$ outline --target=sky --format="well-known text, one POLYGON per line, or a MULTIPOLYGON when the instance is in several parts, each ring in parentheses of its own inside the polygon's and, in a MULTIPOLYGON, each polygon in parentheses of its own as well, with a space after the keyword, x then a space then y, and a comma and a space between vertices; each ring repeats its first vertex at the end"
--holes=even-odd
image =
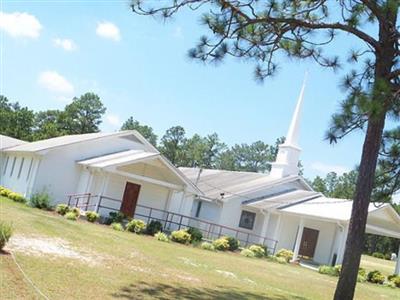
MULTIPOLYGON (((165 22, 149 17, 135 15, 130 10, 128 1, 52 1, 38 0, 34 1, 0 0, 1 65, 0 82, 0 92, 12 101, 16 101, 35 110, 62 109, 73 97, 88 92, 98 93, 107 110, 101 130, 116 131, 129 116, 153 127, 158 136, 162 136, 166 129, 176 125, 184 126, 189 137, 195 133, 205 135, 216 132, 224 142, 230 145, 238 143, 249 143, 259 140, 272 144, 279 137, 286 135, 306 70, 308 75, 304 101, 300 142, 305 177, 310 178, 333 171, 340 174, 350 170, 359 162, 363 138, 362 133, 353 134, 335 145, 330 145, 324 138, 331 116, 338 108, 345 95, 338 85, 345 73, 322 69, 311 62, 294 61, 284 58, 279 60, 279 69, 276 75, 259 85, 253 78, 254 65, 248 62, 230 59, 217 66, 194 61, 187 58, 187 52, 207 30, 199 22, 199 13, 185 11, 171 21, 165 22)), ((344 56, 356 42, 343 35, 330 50, 336 54, 344 56)))

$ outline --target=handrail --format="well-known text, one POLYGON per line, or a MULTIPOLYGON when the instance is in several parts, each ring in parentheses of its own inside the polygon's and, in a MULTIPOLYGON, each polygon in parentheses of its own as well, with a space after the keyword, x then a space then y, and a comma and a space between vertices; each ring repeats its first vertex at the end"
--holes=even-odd
MULTIPOLYGON (((231 231, 236 239, 244 243, 244 247, 250 244, 250 240, 259 240, 259 243, 272 250, 272 253, 275 253, 276 248, 278 241, 274 239, 248 232, 235 228, 211 222, 206 220, 169 211, 144 205, 138 204, 137 203, 134 217, 141 217, 147 219, 148 224, 152 220, 157 220, 164 224, 164 230, 168 230, 173 225, 177 226, 178 230, 182 228, 194 227, 203 232, 205 237, 209 239, 219 238, 224 235, 228 235, 225 231, 231 231), (196 222, 197 227, 190 223, 191 221, 196 222), (139 209, 145 209, 145 212, 138 212, 139 209), (162 216, 154 216, 155 212, 162 216), (270 248, 266 243, 274 245, 270 248)), ((105 205, 104 201, 122 202, 121 199, 116 199, 111 197, 100 195, 91 195, 90 193, 83 194, 74 194, 68 195, 69 198, 68 205, 71 205, 71 198, 76 199, 74 207, 84 208, 86 210, 90 207, 95 207, 97 213, 101 208, 113 211, 119 211, 119 209, 105 205), (79 199, 88 197, 84 204, 79 204, 79 199), (95 204, 90 204, 90 199, 94 199, 98 198, 95 204)))

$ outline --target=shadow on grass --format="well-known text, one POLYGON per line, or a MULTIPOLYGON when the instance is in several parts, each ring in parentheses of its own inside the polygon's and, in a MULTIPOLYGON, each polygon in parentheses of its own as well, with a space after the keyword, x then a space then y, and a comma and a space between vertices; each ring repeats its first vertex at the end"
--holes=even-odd
POLYGON ((195 300, 199 299, 203 300, 208 299, 230 300, 234 299, 277 300, 307 300, 307 298, 296 296, 269 296, 266 294, 259 294, 248 291, 241 291, 234 288, 218 287, 214 289, 208 288, 199 288, 188 286, 182 286, 176 285, 176 286, 160 283, 154 283, 150 284, 144 281, 122 287, 118 292, 112 294, 112 297, 122 299, 184 299, 195 300))

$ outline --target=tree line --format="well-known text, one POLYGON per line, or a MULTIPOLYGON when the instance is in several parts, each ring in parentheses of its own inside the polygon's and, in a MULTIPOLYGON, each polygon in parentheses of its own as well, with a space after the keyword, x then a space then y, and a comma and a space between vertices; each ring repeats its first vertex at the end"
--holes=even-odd
MULTIPOLYGON (((215 168, 236 171, 265 172, 270 170, 270 162, 275 160, 279 144, 284 142, 284 137, 278 138, 273 145, 261 141, 257 141, 250 144, 244 143, 234 145, 230 147, 220 139, 217 133, 202 136, 198 134, 188 137, 185 130, 182 126, 174 126, 166 130, 163 136, 159 139, 152 127, 142 124, 131 116, 123 124, 120 130, 136 130, 140 133, 177 167, 185 167, 215 168)), ((34 141, 72 134, 80 134, 98 132, 106 109, 99 96, 93 93, 86 93, 78 97, 74 97, 69 105, 68 103, 63 110, 47 110, 35 112, 27 107, 23 107, 17 102, 13 102, 4 96, 0 96, 0 133, 4 135, 27 141, 34 141)))

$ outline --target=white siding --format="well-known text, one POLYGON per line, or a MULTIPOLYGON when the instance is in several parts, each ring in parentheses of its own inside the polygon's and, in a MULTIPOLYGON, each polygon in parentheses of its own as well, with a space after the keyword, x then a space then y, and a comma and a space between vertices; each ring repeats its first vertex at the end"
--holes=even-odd
POLYGON ((66 201, 66 195, 77 191, 82 169, 77 165, 77 161, 89 158, 134 148, 142 148, 144 146, 122 138, 113 137, 109 137, 75 144, 68 145, 51 150, 43 155, 34 185, 33 192, 45 190, 49 193, 53 200, 53 204, 62 203, 66 201))
POLYGON ((1 160, 4 161, 4 165, 2 165, 0 176, 1 176, 1 184, 8 188, 25 196, 29 196, 29 186, 30 180, 32 176, 32 170, 35 160, 32 156, 24 154, 19 154, 15 155, 4 155, 4 159, 1 160), (32 167, 30 166, 32 162, 32 167), (8 157, 8 164, 7 162, 8 157))
MULTIPOLYGON (((141 187, 137 204, 154 208, 164 210, 168 199, 169 189, 158 185, 136 180, 132 180, 122 176, 111 174, 109 174, 105 190, 103 195, 120 201, 119 202, 107 200, 102 200, 103 205, 119 210, 120 208, 125 188, 127 182, 131 182, 140 185, 141 187)), ((93 188, 90 192, 97 195, 100 192, 103 180, 102 174, 96 174, 94 182, 93 188)), ((146 214, 148 210, 138 207, 136 210, 137 213, 146 214)), ((104 209, 99 212, 104 215, 108 215, 109 210, 104 209)))
MULTIPOLYGON (((322 264, 330 264, 332 249, 335 233, 336 224, 328 222, 319 221, 310 219, 304 219, 304 227, 311 228, 319 231, 318 239, 313 260, 317 263, 322 264)), ((286 215, 282 217, 281 223, 282 221, 281 231, 278 240, 279 240, 277 250, 284 248, 290 250, 294 250, 297 232, 300 221, 300 217, 294 216, 290 216, 286 215)))

